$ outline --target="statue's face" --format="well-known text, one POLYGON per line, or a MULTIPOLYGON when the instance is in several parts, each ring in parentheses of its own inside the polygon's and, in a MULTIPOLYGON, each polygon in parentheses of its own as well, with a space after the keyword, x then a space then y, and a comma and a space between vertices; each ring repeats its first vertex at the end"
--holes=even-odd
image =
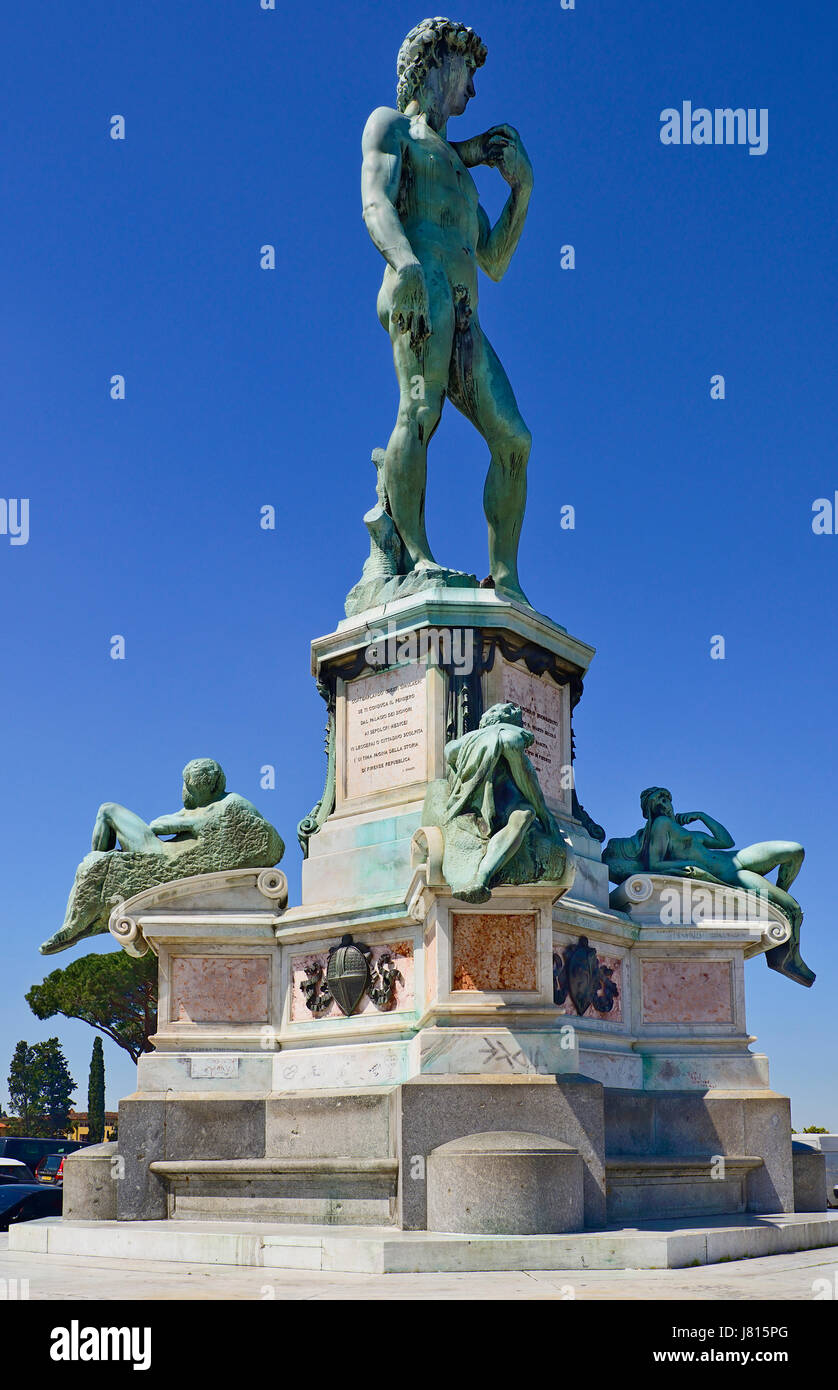
POLYGON ((661 793, 656 800, 653 809, 655 814, 674 818, 674 809, 671 796, 666 793, 661 793))
POLYGON ((447 111, 450 116, 462 115, 470 99, 475 96, 474 80, 474 70, 470 61, 462 54, 446 54, 439 68, 441 93, 447 111))

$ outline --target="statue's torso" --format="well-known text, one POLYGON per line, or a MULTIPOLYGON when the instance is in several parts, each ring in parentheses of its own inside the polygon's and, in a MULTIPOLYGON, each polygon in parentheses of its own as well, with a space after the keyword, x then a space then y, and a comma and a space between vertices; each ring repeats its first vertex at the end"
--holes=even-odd
POLYGON ((706 832, 691 831, 679 825, 677 821, 668 817, 662 818, 656 824, 656 829, 663 820, 667 847, 667 857, 675 861, 687 861, 723 876, 731 859, 731 851, 709 849, 704 842, 703 836, 706 832))
POLYGON ((474 294, 476 287, 476 251, 479 234, 478 193, 471 174, 448 143, 432 130, 422 116, 404 118, 402 129, 402 166, 397 208, 402 225, 416 255, 421 261, 432 260, 442 267, 450 283, 464 285, 474 294))

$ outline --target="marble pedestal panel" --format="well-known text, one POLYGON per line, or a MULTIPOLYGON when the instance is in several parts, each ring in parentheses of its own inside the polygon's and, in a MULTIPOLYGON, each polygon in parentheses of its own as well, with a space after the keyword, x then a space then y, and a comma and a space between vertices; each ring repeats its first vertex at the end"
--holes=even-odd
MULTIPOLYGON (((768 1090, 767 1060, 751 1051, 745 1016, 744 960, 773 944, 789 927, 771 908, 766 918, 664 923, 646 900, 603 909, 576 901, 554 884, 496 888, 489 903, 476 907, 456 900, 441 880, 438 832, 430 829, 415 836, 413 876, 398 905, 376 909, 285 907, 285 880, 279 871, 244 870, 183 880, 140 894, 112 915, 112 934, 131 952, 153 949, 159 957, 160 1001, 155 1050, 139 1059, 138 1091, 268 1094, 319 1088, 394 1085, 423 1074, 587 1075, 608 1086, 649 1091, 768 1090), (349 936, 364 948, 373 976, 388 959, 396 979, 391 995, 377 1002, 370 984, 349 1017, 333 1001, 325 1008, 307 998, 307 971, 325 975, 331 951, 349 936), (612 982, 608 1009, 555 993, 563 959, 584 940, 588 954, 612 982)), ((655 879, 652 892, 660 897, 667 881, 655 879)))
POLYGON ((323 797, 300 827, 304 855, 302 905, 381 906, 399 901, 410 878, 410 840, 420 824, 422 806, 429 783, 444 775, 444 744, 477 724, 481 711, 502 700, 520 703, 536 739, 531 751, 547 801, 571 841, 578 860, 575 891, 582 900, 607 904, 607 873, 596 841, 574 809, 571 719, 594 650, 545 617, 490 590, 431 590, 341 622, 336 631, 312 643, 312 669, 328 707, 328 770, 323 797))

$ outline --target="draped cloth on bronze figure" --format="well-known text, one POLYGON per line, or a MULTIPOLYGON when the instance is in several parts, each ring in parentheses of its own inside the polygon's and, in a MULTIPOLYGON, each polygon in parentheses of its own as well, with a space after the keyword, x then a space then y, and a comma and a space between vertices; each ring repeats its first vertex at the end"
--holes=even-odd
POLYGON ((444 835, 443 873, 454 895, 468 888, 476 879, 490 839, 507 824, 512 811, 529 808, 535 817, 515 855, 493 876, 493 884, 519 884, 548 880, 562 881, 567 869, 567 846, 563 835, 545 806, 536 772, 525 751, 533 742, 533 735, 515 724, 500 722, 483 725, 448 744, 445 752, 449 778, 435 782, 429 787, 423 811, 423 824, 440 826, 444 835))

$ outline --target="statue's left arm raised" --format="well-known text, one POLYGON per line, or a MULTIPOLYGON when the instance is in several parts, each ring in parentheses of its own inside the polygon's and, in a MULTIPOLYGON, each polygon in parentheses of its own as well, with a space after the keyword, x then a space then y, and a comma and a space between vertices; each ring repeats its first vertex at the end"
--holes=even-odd
POLYGON ((501 281, 508 268, 521 236, 526 219, 533 183, 532 167, 518 132, 511 125, 503 124, 491 128, 483 134, 462 142, 451 142, 451 146, 468 168, 483 164, 497 168, 512 190, 494 228, 482 204, 478 208, 480 231, 476 254, 478 265, 494 281, 501 281))

